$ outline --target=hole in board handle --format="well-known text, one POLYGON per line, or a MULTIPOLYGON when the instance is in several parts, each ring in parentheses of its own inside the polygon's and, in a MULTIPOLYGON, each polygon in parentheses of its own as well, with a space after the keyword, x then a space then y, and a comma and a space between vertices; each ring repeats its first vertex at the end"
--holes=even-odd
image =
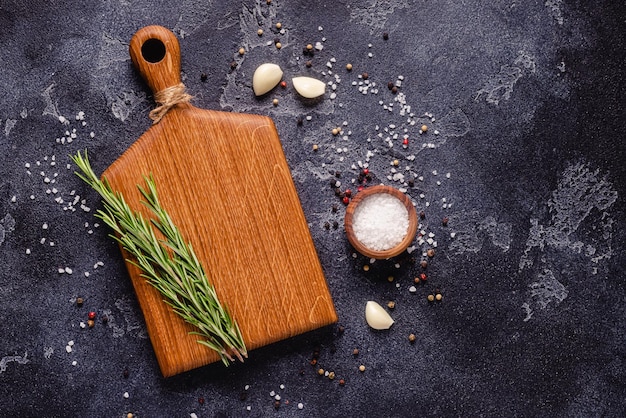
POLYGON ((143 58, 147 61, 151 63, 157 63, 162 60, 165 56, 166 51, 164 43, 158 39, 149 39, 141 46, 141 53, 143 58))

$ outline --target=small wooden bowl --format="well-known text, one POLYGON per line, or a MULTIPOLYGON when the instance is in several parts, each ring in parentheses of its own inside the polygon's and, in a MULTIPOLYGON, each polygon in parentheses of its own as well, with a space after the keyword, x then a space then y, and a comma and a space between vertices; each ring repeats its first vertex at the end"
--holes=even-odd
POLYGON ((347 207, 345 216, 344 225, 348 240, 357 251, 367 257, 378 259, 387 259, 398 255, 407 249, 413 240, 417 231, 418 221, 416 211, 409 197, 394 187, 381 185, 377 185, 363 190, 357 194, 351 201, 347 207), (395 197, 401 201, 408 211, 409 223, 407 233, 402 241, 394 247, 381 251, 374 250, 367 247, 358 240, 353 230, 353 215, 359 203, 369 196, 379 193, 386 193, 395 197))

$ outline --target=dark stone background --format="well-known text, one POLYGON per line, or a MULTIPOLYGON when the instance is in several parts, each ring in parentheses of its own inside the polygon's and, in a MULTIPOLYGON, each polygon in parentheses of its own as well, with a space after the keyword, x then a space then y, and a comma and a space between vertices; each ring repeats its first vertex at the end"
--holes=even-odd
MULTIPOLYGON (((22 417, 63 416, 107 417, 204 416, 626 416, 625 205, 626 176, 624 134, 624 2, 556 0, 424 1, 279 1, 267 2, 173 1, 34 2, 2 0, 0 14, 0 415, 22 417), (151 23, 171 28, 181 39, 183 79, 199 107, 266 114, 275 120, 344 331, 334 326, 251 352, 248 362, 225 369, 220 363, 168 379, 162 379, 121 256, 104 227, 94 227, 99 200, 67 168, 69 154, 88 148, 96 172, 101 172, 148 128, 152 97, 128 60, 127 44, 134 31, 151 23), (409 292, 428 242, 396 260, 374 263, 368 273, 361 268, 369 260, 354 256, 342 229, 343 207, 328 185, 336 170, 349 188, 368 150, 374 152, 369 165, 376 181, 404 188, 426 215, 421 227, 437 241, 437 254, 428 267, 429 281, 409 292), (336 84, 336 97, 311 105, 301 102, 289 86, 256 100, 251 91, 252 71, 264 61, 281 65, 285 81, 304 73, 336 84), (387 332, 372 332, 363 321, 365 301, 396 302, 393 327, 387 332), (393 159, 400 160, 399 171, 416 182, 412 188, 390 179, 393 159), (110 319, 88 330, 80 327, 91 309, 110 319), (319 376, 309 360, 318 349, 320 366, 337 374, 335 381, 319 376), (306 69, 302 46, 318 42, 324 45, 306 69), (365 71, 376 86, 363 95, 353 83, 365 71), (444 297, 441 303, 429 305, 425 297, 439 287, 444 297), (386 86, 404 75, 399 95, 393 95, 386 86), (264 44, 277 36, 284 46, 280 51, 264 44), (400 115, 402 97, 415 116, 400 115), (345 139, 329 132, 345 122, 345 139), (426 121, 432 129, 420 137, 416 128, 426 121), (411 142, 407 149, 400 146, 405 127, 411 142), (275 410, 271 391, 281 395, 281 406, 275 410), (271 33, 275 22, 283 22, 284 33, 271 33), (391 149, 383 138, 399 133, 391 149), (81 309, 74 302, 79 295, 87 300, 81 309), (414 345, 407 343, 410 332, 418 337, 414 345), (242 46, 249 51, 241 58, 236 51, 242 46), (296 118, 312 116, 298 127, 296 118), (75 116, 84 111, 85 126, 75 116), (81 210, 81 198, 92 211, 81 210), (57 272, 69 266, 73 274, 57 272), (393 112, 382 106, 394 102, 393 112)), ((263 167, 250 167, 250 182, 262 181, 263 167)))

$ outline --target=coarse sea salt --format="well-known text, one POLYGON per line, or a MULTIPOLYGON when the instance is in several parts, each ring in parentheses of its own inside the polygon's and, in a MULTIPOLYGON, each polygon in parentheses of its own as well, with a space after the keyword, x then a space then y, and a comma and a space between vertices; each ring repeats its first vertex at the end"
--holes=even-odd
POLYGON ((398 198, 386 193, 377 193, 367 197, 360 202, 354 211, 352 227, 356 237, 362 244, 371 249, 377 251, 383 251, 388 250, 399 244, 403 240, 407 233, 409 225, 409 216, 408 211, 404 205, 398 198))

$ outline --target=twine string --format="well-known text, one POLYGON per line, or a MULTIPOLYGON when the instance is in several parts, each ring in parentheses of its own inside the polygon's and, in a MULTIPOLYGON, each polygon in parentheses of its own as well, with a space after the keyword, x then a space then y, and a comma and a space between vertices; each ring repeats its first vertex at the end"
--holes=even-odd
POLYGON ((149 117, 153 120, 153 124, 157 124, 174 105, 189 102, 192 97, 186 91, 185 85, 182 82, 176 85, 171 86, 155 93, 154 98, 158 106, 150 112, 149 117))

